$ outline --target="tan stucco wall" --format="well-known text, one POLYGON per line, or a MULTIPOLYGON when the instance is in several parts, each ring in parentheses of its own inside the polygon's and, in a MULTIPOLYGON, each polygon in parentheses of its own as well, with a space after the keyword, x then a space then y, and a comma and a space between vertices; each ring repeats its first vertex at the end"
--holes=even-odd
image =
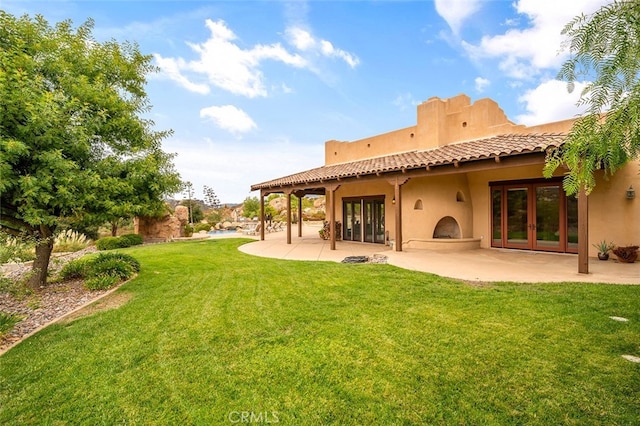
POLYGON ((352 142, 346 142, 333 140, 325 142, 325 165, 337 164, 351 161, 388 155, 394 153, 410 151, 417 149, 417 144, 415 134, 416 126, 406 128, 367 138, 352 142))
MULTIPOLYGON (((573 119, 528 127, 511 123, 496 102, 490 99, 481 99, 472 103, 467 95, 459 95, 449 99, 432 98, 417 106, 416 126, 406 128, 351 142, 329 141, 325 143, 325 164, 329 165, 403 152, 429 149, 453 143, 504 134, 517 133, 564 133, 570 130, 573 119)), ((402 188, 403 240, 420 239, 431 239, 437 222, 444 216, 452 216, 461 228, 462 238, 481 238, 481 247, 490 247, 490 199, 489 182, 542 178, 542 164, 453 175, 412 178, 402 188), (417 199, 422 201, 423 210, 414 210, 417 199), (462 193, 463 202, 455 200, 458 192, 462 193)), ((589 198, 589 256, 596 256, 596 249, 590 245, 604 239, 620 245, 640 244, 640 163, 635 162, 626 166, 608 181, 599 176, 596 188, 589 198), (630 184, 639 192, 636 199, 627 201, 625 194, 630 184)), ((342 221, 342 197, 356 197, 383 194, 386 198, 385 226, 391 239, 395 239, 395 208, 391 201, 394 196, 394 186, 382 179, 342 185, 336 195, 336 219, 342 221)))
POLYGON ((460 228, 461 238, 469 238, 473 236, 473 205, 466 176, 465 174, 429 177, 412 179, 402 186, 403 240, 416 239, 424 240, 433 238, 434 230, 441 219, 448 216, 454 218, 460 228), (417 201, 421 201, 422 209, 415 209, 417 201))
POLYGON ((612 241, 618 246, 633 245, 640 245, 640 174, 640 162, 635 162, 627 165, 607 181, 600 174, 597 180, 596 187, 589 197, 589 224, 590 256, 596 256, 597 250, 590 245, 603 240, 612 241), (632 200, 626 199, 626 192, 631 184, 636 191, 636 198, 632 200))

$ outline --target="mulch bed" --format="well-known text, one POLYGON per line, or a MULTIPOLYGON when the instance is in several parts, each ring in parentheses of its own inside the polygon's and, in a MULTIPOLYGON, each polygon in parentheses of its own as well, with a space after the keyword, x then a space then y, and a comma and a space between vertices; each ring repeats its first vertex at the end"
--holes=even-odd
MULTIPOLYGON (((17 297, 6 291, 0 291, 0 311, 9 314, 13 314, 22 318, 13 329, 0 338, 0 354, 29 334, 87 303, 100 297, 111 290, 104 290, 92 291, 85 288, 81 280, 74 280, 65 282, 49 284, 36 290, 33 294, 17 297)), ((50 269, 54 272, 58 271, 68 261, 81 257, 88 253, 96 250, 93 246, 78 252, 58 256, 51 263, 50 269)), ((30 270, 29 266, 13 268, 4 275, 13 280, 19 279, 30 270)))

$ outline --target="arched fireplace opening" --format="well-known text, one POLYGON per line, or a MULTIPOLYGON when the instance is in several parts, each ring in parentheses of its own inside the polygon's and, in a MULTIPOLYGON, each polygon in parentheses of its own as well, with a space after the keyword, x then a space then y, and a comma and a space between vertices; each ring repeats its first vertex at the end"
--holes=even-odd
POLYGON ((447 216, 440 219, 435 228, 433 234, 433 239, 457 239, 461 238, 460 228, 458 223, 452 216, 447 216))

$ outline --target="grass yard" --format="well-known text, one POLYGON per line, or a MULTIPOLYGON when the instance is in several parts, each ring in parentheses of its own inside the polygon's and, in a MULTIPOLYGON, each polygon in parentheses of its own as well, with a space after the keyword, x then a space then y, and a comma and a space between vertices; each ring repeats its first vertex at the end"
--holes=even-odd
POLYGON ((138 247, 123 250, 141 261, 141 274, 114 293, 126 302, 122 306, 49 327, 0 357, 0 424, 207 424, 252 422, 295 424, 637 424, 640 410, 640 366, 620 357, 625 354, 640 356, 640 286, 565 284, 518 285, 506 283, 477 286, 385 265, 287 261, 252 257, 236 250, 245 240, 223 239, 138 247), (630 322, 614 322, 609 316, 626 317, 630 322))

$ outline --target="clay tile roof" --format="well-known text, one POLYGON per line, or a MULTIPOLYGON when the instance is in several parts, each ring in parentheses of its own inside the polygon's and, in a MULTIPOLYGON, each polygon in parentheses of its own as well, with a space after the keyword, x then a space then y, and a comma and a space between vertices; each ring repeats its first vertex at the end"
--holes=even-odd
POLYGON ((508 134, 447 145, 423 151, 413 151, 319 167, 298 173, 257 184, 251 186, 251 191, 255 190, 294 185, 325 182, 344 178, 420 168, 479 160, 496 157, 504 157, 544 151, 550 147, 557 147, 563 144, 566 137, 564 133, 546 133, 542 134, 508 134))

